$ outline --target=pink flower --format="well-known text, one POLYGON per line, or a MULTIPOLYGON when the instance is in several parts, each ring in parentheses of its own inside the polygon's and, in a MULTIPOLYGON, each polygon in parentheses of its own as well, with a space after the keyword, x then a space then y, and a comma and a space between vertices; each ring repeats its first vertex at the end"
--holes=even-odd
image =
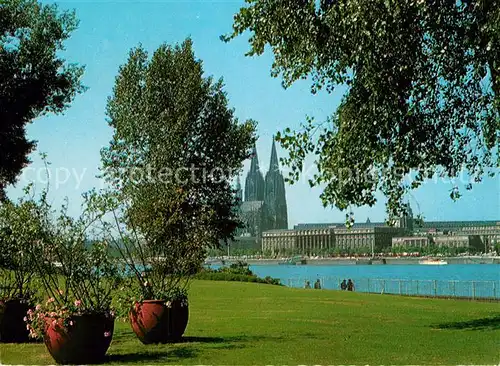
POLYGON ((74 305, 78 307, 81 306, 81 300, 75 300, 74 305))
POLYGON ((74 322, 73 324, 73 321, 69 321, 69 325, 72 326, 73 326, 74 322))
POLYGON ((39 303, 37 306, 36 304, 35 310, 38 311, 41 309, 41 305, 39 303))
POLYGON ((110 337, 111 333, 112 332, 104 332, 104 337, 110 337))
POLYGON ((30 325, 26 325, 26 329, 29 330, 30 330, 30 325))
POLYGON ((24 323, 25 322, 27 322, 27 320, 28 320, 26 316, 23 318, 24 323))
POLYGON ((52 297, 47 300, 47 304, 49 304, 55 301, 56 300, 52 297))
POLYGON ((53 320, 52 323, 53 326, 56 326, 57 322, 56 320, 53 320))

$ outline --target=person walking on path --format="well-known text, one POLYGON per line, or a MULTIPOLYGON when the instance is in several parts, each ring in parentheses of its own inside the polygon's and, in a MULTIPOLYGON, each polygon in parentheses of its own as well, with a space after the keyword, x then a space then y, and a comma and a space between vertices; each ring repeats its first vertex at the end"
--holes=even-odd
POLYGON ((307 281, 305 283, 305 289, 310 289, 311 288, 310 283, 311 282, 307 281))
POLYGON ((350 291, 354 291, 355 287, 354 284, 351 279, 348 279, 347 286, 347 290, 350 291))
POLYGON ((345 278, 340 285, 341 290, 346 290, 347 288, 347 284, 345 278))
POLYGON ((318 278, 314 285, 314 288, 317 289, 321 289, 321 284, 319 279, 318 278))

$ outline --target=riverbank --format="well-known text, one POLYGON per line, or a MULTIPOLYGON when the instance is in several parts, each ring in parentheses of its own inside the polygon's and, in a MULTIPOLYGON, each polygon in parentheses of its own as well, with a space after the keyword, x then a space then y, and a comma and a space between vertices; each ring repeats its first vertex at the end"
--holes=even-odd
MULTIPOLYGON (((420 257, 385 257, 372 260, 368 258, 315 258, 306 260, 306 265, 357 265, 361 264, 366 265, 416 265, 424 258, 420 257)), ((439 257, 448 264, 500 264, 500 257, 472 256, 465 257, 439 257)), ((221 260, 223 259, 212 259, 207 261, 206 264, 218 265, 227 264, 235 263, 238 261, 243 261, 251 265, 277 265, 284 262, 285 259, 253 259, 242 257, 221 260)))
MULTIPOLYGON (((452 365, 477 364, 498 364, 498 304, 490 303, 365 294, 354 292, 295 289, 277 286, 232 282, 198 281, 192 283, 189 294, 189 322, 183 341, 166 345, 142 345, 127 322, 115 321, 115 329, 106 364, 207 365, 339 364, 352 365, 380 364, 415 365, 447 364, 452 365)), ((2 364, 20 364, 49 365, 53 363, 43 343, 33 344, 0 344, 0 360, 2 364)))
MULTIPOLYGON (((314 283, 319 279, 323 289, 338 290, 342 280, 352 279, 356 285, 356 291, 367 292, 433 296, 473 298, 491 298, 500 299, 500 280, 498 266, 492 265, 470 264, 430 265, 413 264, 408 263, 402 264, 393 263, 389 265, 333 265, 329 264, 317 265, 280 265, 276 264, 260 265, 249 265, 252 272, 259 277, 263 278, 267 276, 280 279, 281 283, 288 287, 304 288, 306 281, 314 283)), ((212 267, 217 268, 217 264, 212 267)))

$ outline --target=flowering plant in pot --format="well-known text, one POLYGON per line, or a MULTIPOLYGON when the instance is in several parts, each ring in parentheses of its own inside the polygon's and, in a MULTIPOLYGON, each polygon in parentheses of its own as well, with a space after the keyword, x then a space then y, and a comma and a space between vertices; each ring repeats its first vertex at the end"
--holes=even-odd
POLYGON ((45 220, 46 235, 35 243, 30 253, 33 257, 34 268, 41 281, 47 299, 27 312, 26 321, 31 337, 43 339, 49 352, 57 363, 72 364, 98 363, 103 361, 112 339, 114 328, 114 313, 111 306, 112 300, 112 291, 116 286, 120 278, 116 264, 109 255, 107 243, 88 239, 91 230, 96 218, 86 210, 79 219, 74 219, 67 214, 67 204, 63 205, 59 214, 55 216, 44 195, 38 204, 45 220))
MULTIPOLYGON (((35 289, 40 286, 33 270, 33 258, 29 253, 33 242, 45 234, 35 205, 29 199, 21 198, 16 202, 6 200, 0 204, 0 342, 25 342, 29 341, 28 331, 23 319, 27 312, 37 300, 37 294, 35 289)), ((29 185, 24 192, 29 192, 29 185)))

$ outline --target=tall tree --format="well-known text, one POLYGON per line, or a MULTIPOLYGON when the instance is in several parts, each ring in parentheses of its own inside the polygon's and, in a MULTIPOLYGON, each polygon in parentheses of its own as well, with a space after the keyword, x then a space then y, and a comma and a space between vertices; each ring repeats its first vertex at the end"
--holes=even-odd
POLYGON ((171 46, 164 44, 156 50, 150 60, 145 49, 140 46, 130 52, 128 61, 120 68, 112 95, 108 100, 107 111, 110 126, 115 130, 109 147, 102 149, 102 159, 105 178, 122 196, 129 204, 126 214, 128 223, 140 232, 152 248, 158 247, 157 255, 168 258, 170 266, 183 258, 196 257, 207 247, 217 247, 220 242, 231 238, 239 223, 234 208, 237 203, 235 193, 231 186, 231 180, 242 167, 243 161, 249 157, 255 138, 255 124, 252 120, 240 123, 229 107, 222 80, 215 81, 210 77, 203 77, 202 61, 195 59, 191 40, 187 39, 180 45, 171 46))
MULTIPOLYGON (((274 77, 282 76, 284 88, 299 79, 311 78, 313 94, 323 88, 330 92, 340 85, 347 85, 341 104, 325 122, 318 123, 308 118, 301 131, 292 132, 288 129, 276 138, 290 153, 285 161, 292 169, 289 180, 297 181, 307 153, 315 153, 318 172, 310 181, 311 186, 326 185, 320 197, 325 205, 332 205, 344 211, 351 206, 375 205, 375 191, 380 189, 387 197, 389 218, 398 217, 406 211, 405 195, 433 176, 457 177, 462 169, 471 176, 473 182, 480 182, 486 174, 495 176, 499 162, 498 151, 500 120, 500 2, 496 0, 300 0, 245 0, 249 4, 236 14, 232 33, 221 38, 227 41, 247 31, 251 34, 249 55, 261 55, 268 45, 275 57, 271 72, 274 77)), ((461 195, 457 185, 450 191, 451 198, 456 199, 461 195)), ((471 189, 473 184, 467 184, 465 189, 471 189)))
POLYGON ((64 50, 63 43, 77 27, 78 22, 73 12, 59 12, 56 5, 43 5, 36 0, 0 0, 0 199, 5 198, 5 189, 7 185, 14 184, 22 169, 29 163, 28 156, 36 146, 36 142, 27 140, 25 126, 38 117, 50 113, 60 113, 65 110, 76 95, 84 90, 81 81, 84 68, 73 64, 68 64, 60 56, 60 51, 64 50))

